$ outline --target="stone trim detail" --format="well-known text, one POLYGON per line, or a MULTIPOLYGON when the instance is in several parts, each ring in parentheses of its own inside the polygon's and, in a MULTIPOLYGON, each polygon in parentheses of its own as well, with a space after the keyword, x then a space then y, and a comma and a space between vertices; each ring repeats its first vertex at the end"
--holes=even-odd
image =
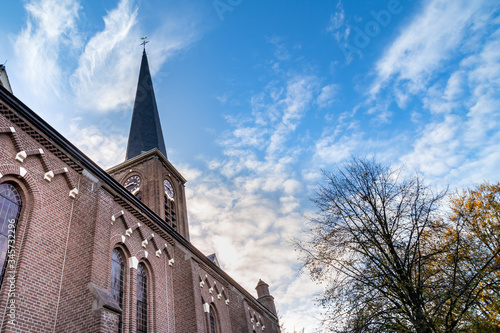
POLYGON ((94 297, 92 308, 95 311, 105 308, 119 314, 123 311, 119 306, 119 305, 113 297, 108 290, 100 287, 93 283, 88 283, 88 289, 90 290, 94 297))
MULTIPOLYGON (((11 122, 25 132, 40 144, 46 150, 52 153, 63 162, 80 174, 83 169, 78 163, 73 160, 64 152, 56 146, 48 139, 30 125, 23 119, 14 112, 5 103, 0 103, 0 113, 11 122)), ((10 134, 11 139, 15 148, 15 150, 19 152, 25 150, 21 147, 17 132, 13 126, 8 127, 0 127, 0 133, 5 133, 10 134)), ((44 154, 39 155, 44 157, 44 154)))

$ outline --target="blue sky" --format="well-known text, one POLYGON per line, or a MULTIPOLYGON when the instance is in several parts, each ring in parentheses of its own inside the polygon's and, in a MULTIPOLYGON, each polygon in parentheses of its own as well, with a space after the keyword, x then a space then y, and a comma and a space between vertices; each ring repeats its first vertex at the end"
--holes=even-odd
POLYGON ((461 188, 485 181, 499 182, 500 150, 500 4, 490 0, 291 1, 209 0, 172 1, 116 0, 92 1, 66 0, 5 1, 0 14, 0 64, 7 60, 7 70, 15 94, 104 168, 123 162, 142 50, 140 37, 149 36, 147 48, 169 159, 187 177, 187 195, 192 241, 205 253, 217 252, 223 268, 252 293, 259 277, 269 283, 283 321, 288 329, 303 327, 313 333, 322 310, 314 305, 314 295, 322 290, 299 273, 300 265, 289 239, 304 237, 307 218, 314 209, 309 200, 321 178, 321 169, 333 170, 352 155, 374 157, 384 162, 405 165, 439 187, 461 188))

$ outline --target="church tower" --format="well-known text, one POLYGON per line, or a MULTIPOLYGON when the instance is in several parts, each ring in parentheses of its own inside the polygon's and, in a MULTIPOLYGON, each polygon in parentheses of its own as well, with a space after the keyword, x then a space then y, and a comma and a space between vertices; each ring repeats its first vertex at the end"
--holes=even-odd
POLYGON ((127 189, 184 237, 189 240, 189 234, 187 218, 187 210, 185 196, 185 179, 168 160, 157 106, 147 56, 144 48, 142 58, 127 148, 125 161, 107 171, 127 189))

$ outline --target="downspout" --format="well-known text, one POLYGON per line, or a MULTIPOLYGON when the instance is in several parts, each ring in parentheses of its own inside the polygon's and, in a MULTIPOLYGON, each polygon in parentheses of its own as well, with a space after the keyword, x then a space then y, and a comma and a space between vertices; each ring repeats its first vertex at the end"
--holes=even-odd
MULTIPOLYGON (((70 231, 72 220, 74 210, 74 206, 76 198, 72 200, 72 202, 69 221, 67 235, 66 243, 63 262, 63 266, 62 268, 60 284, 58 296, 55 314, 53 333, 55 333, 56 329, 57 322, 58 316, 58 311, 59 307, 62 288, 64 273, 66 259, 69 241, 70 231)), ((82 175, 80 174, 78 181, 77 189, 81 188, 80 187, 80 183, 82 175)))
POLYGON ((164 271, 166 282, 166 289, 165 287, 166 295, 166 300, 167 318, 167 333, 170 333, 170 317, 169 306, 168 287, 168 283, 169 279, 167 275, 167 256, 165 252, 164 259, 165 257, 164 264, 164 271))

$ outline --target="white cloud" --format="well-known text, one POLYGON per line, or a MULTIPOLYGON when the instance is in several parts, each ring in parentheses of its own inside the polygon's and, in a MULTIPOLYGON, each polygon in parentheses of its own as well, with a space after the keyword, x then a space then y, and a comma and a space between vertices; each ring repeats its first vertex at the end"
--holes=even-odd
POLYGON ((285 308, 281 313, 282 317, 280 322, 284 325, 287 332, 293 332, 294 327, 295 329, 300 330, 304 327, 308 328, 307 332, 313 332, 309 329, 319 326, 320 319, 316 310, 317 308, 314 303, 314 299, 319 293, 323 291, 324 287, 313 282, 312 282, 307 274, 301 274, 296 276, 284 290, 280 290, 276 297, 275 297, 278 308, 285 308))
POLYGON ((489 8, 488 1, 459 1, 434 0, 426 2, 423 10, 403 31, 376 65, 376 78, 370 90, 372 99, 393 79, 395 87, 404 89, 404 92, 415 93, 422 90, 441 67, 445 61, 455 56, 464 40, 464 35, 472 30, 481 32, 480 25, 488 21, 491 14, 489 8))
POLYGON ((127 138, 118 134, 112 134, 108 131, 103 131, 97 126, 93 125, 86 127, 81 127, 80 119, 76 118, 72 120, 69 126, 69 130, 68 139, 76 146, 101 167, 105 169, 119 164, 124 161, 125 153, 125 149, 127 142, 127 138))
POLYGON ((16 56, 15 71, 22 80, 23 91, 30 91, 27 101, 48 100, 56 96, 61 99, 64 86, 62 80, 63 71, 60 66, 60 51, 62 47, 76 48, 80 42, 80 38, 78 34, 76 24, 80 7, 78 1, 72 0, 53 1, 47 0, 29 1, 25 6, 28 15, 27 26, 17 36, 14 42, 14 48, 16 56))
POLYGON ((274 55, 279 61, 284 61, 289 60, 291 56, 285 45, 284 41, 283 43, 283 38, 281 38, 277 36, 273 36, 268 40, 275 46, 275 50, 274 55))
POLYGON ((335 136, 325 136, 320 139, 316 142, 315 153, 315 157, 324 163, 329 164, 336 164, 348 158, 363 144, 362 135, 358 133, 351 136, 343 136, 340 140, 335 140, 335 136))
POLYGON ((466 89, 465 85, 467 80, 466 73, 462 70, 458 70, 451 75, 448 80, 444 91, 440 83, 436 83, 427 90, 427 94, 423 97, 424 107, 437 114, 442 113, 449 113, 460 106, 464 94, 466 89))
POLYGON ((489 179, 494 181, 498 179, 497 172, 499 157, 497 150, 500 137, 500 75, 500 28, 485 39, 482 44, 474 54, 461 61, 458 70, 450 75, 444 88, 436 85, 429 89, 429 93, 424 99, 424 106, 432 111, 434 115, 431 121, 426 124, 415 141, 413 150, 401 159, 414 166, 432 179, 440 183, 449 183, 455 186, 468 186, 489 179))
POLYGON ((335 32, 343 26, 345 22, 345 12, 342 5, 341 1, 338 1, 336 8, 336 11, 330 16, 330 20, 328 24, 327 31, 331 32, 335 32))
POLYGON ((284 149, 283 143, 287 140, 288 135, 295 130, 306 111, 309 108, 318 85, 317 78, 313 76, 299 75, 288 80, 286 90, 286 96, 282 99, 274 103, 274 107, 280 110, 279 122, 274 129, 274 131, 270 138, 270 142, 267 148, 267 153, 272 156, 275 153, 284 149))
POLYGON ((220 103, 224 104, 228 101, 229 97, 229 94, 227 93, 223 93, 225 94, 222 94, 218 96, 216 96, 216 98, 220 103))
POLYGON ((339 87, 337 84, 332 84, 325 86, 321 89, 321 93, 320 94, 317 98, 317 102, 320 108, 324 108, 330 106, 335 101, 335 97, 336 97, 338 93, 339 87))
MULTIPOLYGON (((339 45, 343 48, 343 46, 349 38, 351 27, 347 22, 344 9, 341 0, 339 0, 336 6, 335 12, 330 16, 330 20, 327 26, 327 31, 331 33, 339 45)), ((349 63, 353 59, 347 59, 349 63)))
MULTIPOLYGON (((138 17, 139 11, 133 0, 120 0, 116 8, 108 12, 104 19, 105 26, 103 30, 95 34, 88 42, 79 60, 78 66, 70 80, 78 104, 81 108, 102 112, 106 112, 130 106, 135 97, 140 57, 139 38, 141 29, 138 17)), ((168 74, 164 72, 158 72, 163 63, 176 52, 187 47, 200 36, 199 23, 195 16, 182 15, 177 17, 170 13, 165 15, 162 24, 149 37, 152 43, 147 46, 149 65, 155 89, 161 84, 168 74)))
POLYGON ((404 158, 405 161, 428 176, 435 177, 444 175, 452 168, 456 167, 462 163, 464 157, 459 153, 460 142, 457 138, 461 130, 462 120, 459 116, 447 115, 443 121, 428 124, 424 129, 423 134, 415 143, 414 149, 412 153, 404 158))
POLYGON ((78 66, 70 80, 78 104, 85 109, 100 111, 105 111, 126 105, 132 101, 135 95, 134 86, 136 81, 138 64, 137 40, 138 32, 133 28, 137 23, 138 8, 133 6, 130 0, 121 0, 116 8, 107 13, 104 19, 104 30, 97 33, 87 43, 84 51, 80 57, 78 66))

